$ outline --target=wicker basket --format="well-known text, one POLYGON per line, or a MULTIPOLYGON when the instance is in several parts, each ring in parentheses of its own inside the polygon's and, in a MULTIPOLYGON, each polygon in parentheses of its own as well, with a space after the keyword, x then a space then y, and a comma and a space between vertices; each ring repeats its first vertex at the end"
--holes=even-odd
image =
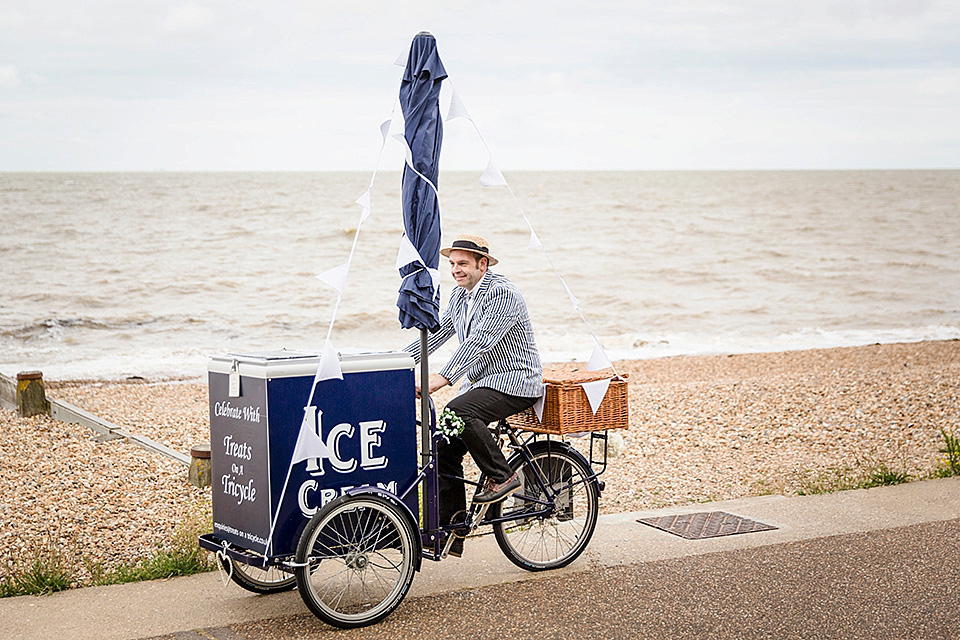
POLYGON ((628 384, 625 376, 611 380, 609 387, 595 415, 580 383, 610 378, 612 373, 600 371, 590 372, 560 371, 543 371, 546 391, 542 422, 538 419, 533 407, 510 418, 511 425, 525 430, 558 435, 591 431, 628 428, 628 384))

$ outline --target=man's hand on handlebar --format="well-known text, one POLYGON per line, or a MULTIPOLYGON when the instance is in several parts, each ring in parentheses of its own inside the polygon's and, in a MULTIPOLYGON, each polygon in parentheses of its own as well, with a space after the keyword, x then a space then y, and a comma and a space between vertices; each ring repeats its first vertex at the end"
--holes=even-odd
MULTIPOLYGON (((450 384, 450 382, 443 376, 439 374, 433 374, 429 376, 428 395, 450 384)), ((416 383, 416 394, 419 398, 421 394, 421 387, 420 383, 416 383)))

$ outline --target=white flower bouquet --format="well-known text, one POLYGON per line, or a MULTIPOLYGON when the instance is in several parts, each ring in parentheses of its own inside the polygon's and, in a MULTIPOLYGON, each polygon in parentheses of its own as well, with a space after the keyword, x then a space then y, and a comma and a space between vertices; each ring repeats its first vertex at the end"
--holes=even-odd
POLYGON ((438 419, 437 428, 437 432, 449 443, 451 437, 459 437, 462 433, 465 427, 464 421, 458 416, 452 410, 445 408, 438 419))

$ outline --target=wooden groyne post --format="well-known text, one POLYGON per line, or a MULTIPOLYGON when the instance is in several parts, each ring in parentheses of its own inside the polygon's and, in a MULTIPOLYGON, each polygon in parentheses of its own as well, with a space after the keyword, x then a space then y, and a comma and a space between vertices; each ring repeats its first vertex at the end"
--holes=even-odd
POLYGON ((197 487, 202 488, 207 486, 211 486, 212 477, 211 468, 211 448, 209 443, 203 443, 191 447, 191 460, 188 472, 188 479, 190 483, 197 487))
POLYGON ((50 403, 46 397, 42 373, 38 371, 28 371, 17 373, 15 380, 0 373, 0 407, 17 412, 19 416, 24 417, 50 413, 50 403))
POLYGON ((46 398, 42 374, 39 370, 17 373, 16 396, 16 407, 18 414, 22 417, 30 417, 36 415, 48 414, 50 410, 50 403, 46 398))

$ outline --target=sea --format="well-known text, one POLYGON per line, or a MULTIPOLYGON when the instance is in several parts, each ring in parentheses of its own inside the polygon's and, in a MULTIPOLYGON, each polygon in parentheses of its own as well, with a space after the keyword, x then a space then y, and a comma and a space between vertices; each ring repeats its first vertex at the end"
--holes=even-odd
MULTIPOLYGON (((747 353, 960 338, 960 171, 954 170, 799 171, 504 172, 509 186, 483 187, 473 172, 441 172, 438 182, 445 245, 462 232, 485 236, 500 263, 494 269, 510 278, 524 293, 545 362, 587 361, 597 340, 611 359, 642 359, 681 355, 747 353)), ((397 319, 397 255, 402 233, 399 172, 149 173, 0 173, 0 373, 41 370, 48 379, 201 378, 212 355, 282 349, 319 350, 328 336, 337 350, 398 350, 417 338, 415 330, 402 330, 397 319), (342 296, 315 276, 349 261, 350 268, 342 296), (370 189, 370 217, 361 223, 362 208, 354 202, 370 189)), ((441 262, 443 301, 455 285, 441 262)))

